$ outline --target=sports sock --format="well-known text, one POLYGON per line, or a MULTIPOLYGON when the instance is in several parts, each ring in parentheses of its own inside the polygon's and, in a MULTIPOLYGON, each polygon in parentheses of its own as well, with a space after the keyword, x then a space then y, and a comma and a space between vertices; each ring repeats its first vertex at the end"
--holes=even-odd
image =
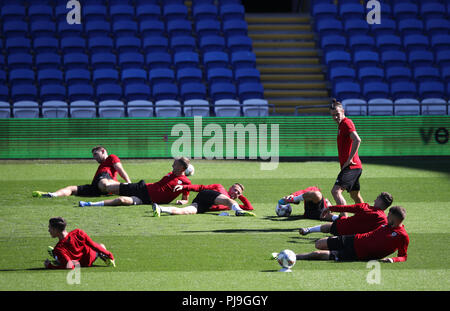
POLYGON ((232 210, 237 211, 242 211, 242 210, 237 203, 233 203, 232 208, 231 206, 232 210))
POLYGON ((43 196, 52 197, 50 198, 57 197, 57 196, 55 192, 49 192, 47 194, 43 194, 45 195, 43 196))
POLYGON ((310 233, 313 232, 321 232, 320 227, 321 229, 321 225, 318 225, 313 227, 307 228, 310 233))
POLYGON ((338 219, 339 217, 339 215, 332 215, 332 221, 334 221, 338 219))
POLYGON ((101 201, 97 202, 86 202, 90 204, 90 206, 104 206, 104 201, 101 201))
POLYGON ((294 203, 298 203, 302 201, 303 201, 303 194, 293 197, 293 201, 294 203))
POLYGON ((166 213, 171 214, 172 212, 172 207, 168 206, 161 206, 159 205, 160 210, 162 213, 166 213))

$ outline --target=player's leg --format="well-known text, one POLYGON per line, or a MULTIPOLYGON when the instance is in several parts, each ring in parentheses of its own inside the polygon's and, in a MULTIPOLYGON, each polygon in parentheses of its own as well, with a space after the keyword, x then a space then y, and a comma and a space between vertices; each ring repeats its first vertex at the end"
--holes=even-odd
POLYGON ((34 191, 32 193, 33 197, 45 197, 49 198, 54 197, 64 197, 73 195, 77 195, 78 190, 78 186, 68 186, 63 188, 62 188, 54 192, 50 192, 34 191))
POLYGON ((317 250, 319 251, 314 251, 309 253, 297 254, 296 255, 296 259, 299 260, 330 260, 330 256, 331 252, 328 250, 317 250))
POLYGON ((299 233, 302 235, 306 235, 315 232, 330 233, 330 229, 332 225, 332 223, 327 223, 325 224, 324 224, 312 227, 302 228, 299 229, 299 233))
POLYGON ((357 203, 364 203, 364 201, 361 195, 359 190, 355 191, 350 191, 350 195, 354 202, 357 203))
POLYGON ((113 199, 95 202, 91 202, 79 201, 79 205, 80 207, 91 206, 123 206, 138 205, 142 204, 142 200, 136 197, 130 197, 123 196, 113 199))
POLYGON ((216 197, 214 201, 214 205, 224 205, 235 211, 235 215, 238 216, 255 216, 255 214, 251 212, 241 209, 238 203, 225 195, 221 194, 220 195, 216 197))
POLYGON ((332 195, 336 203, 336 205, 346 205, 346 201, 344 197, 343 198, 343 193, 345 189, 343 188, 339 185, 335 184, 332 189, 331 192, 332 195))
POLYGON ((97 185, 99 190, 103 193, 114 193, 108 191, 108 187, 112 187, 114 185, 120 185, 120 183, 119 182, 112 179, 107 178, 103 178, 99 180, 97 185))

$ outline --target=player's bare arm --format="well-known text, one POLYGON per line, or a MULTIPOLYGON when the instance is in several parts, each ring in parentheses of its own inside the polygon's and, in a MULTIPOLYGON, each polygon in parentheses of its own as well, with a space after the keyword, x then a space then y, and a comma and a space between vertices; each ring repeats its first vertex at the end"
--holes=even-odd
POLYGON ((353 158, 356 154, 358 150, 361 143, 361 139, 356 131, 354 131, 350 133, 350 137, 352 140, 352 148, 348 159, 343 165, 342 169, 350 165, 353 165, 357 163, 353 162, 353 158))
POLYGON ((120 162, 114 164, 114 168, 116 169, 118 173, 127 183, 131 183, 131 181, 127 173, 120 162))

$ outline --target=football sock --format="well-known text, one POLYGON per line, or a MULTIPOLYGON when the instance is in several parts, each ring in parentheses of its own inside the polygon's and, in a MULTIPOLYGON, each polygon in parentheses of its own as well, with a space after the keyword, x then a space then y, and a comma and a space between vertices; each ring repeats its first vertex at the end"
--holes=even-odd
POLYGON ((165 206, 161 206, 159 205, 160 210, 162 213, 166 213, 171 214, 172 212, 172 207, 165 206))
POLYGON ((293 202, 295 203, 299 203, 299 202, 303 201, 303 194, 296 196, 293 198, 293 202))
POLYGON ((321 225, 316 225, 318 226, 311 227, 306 229, 310 232, 308 233, 317 232, 321 232, 320 227, 321 229, 321 225))
POLYGON ((332 221, 334 221, 338 219, 339 217, 339 215, 332 215, 332 221))
POLYGON ((86 202, 90 204, 89 206, 104 206, 104 201, 99 201, 101 202, 86 202))
POLYGON ((46 194, 42 196, 52 197, 50 198, 57 197, 56 193, 52 192, 49 192, 46 194))
POLYGON ((237 203, 233 203, 232 208, 231 206, 232 210, 237 211, 242 211, 242 210, 237 203))

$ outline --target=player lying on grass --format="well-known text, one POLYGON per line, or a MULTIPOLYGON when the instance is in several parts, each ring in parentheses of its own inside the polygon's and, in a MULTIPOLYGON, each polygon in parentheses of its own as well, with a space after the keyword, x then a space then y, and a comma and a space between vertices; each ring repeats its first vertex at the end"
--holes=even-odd
POLYGON ((32 191, 32 197, 61 197, 74 195, 83 196, 100 196, 106 194, 108 194, 107 187, 112 184, 119 184, 117 177, 117 173, 129 184, 131 181, 127 173, 121 163, 119 157, 113 154, 109 155, 106 149, 100 145, 92 149, 93 158, 100 164, 91 183, 86 185, 76 186, 68 186, 53 192, 32 191))
MULTIPOLYGON (((326 207, 332 205, 328 199, 324 198, 319 188, 313 186, 302 190, 297 191, 289 195, 284 197, 279 200, 279 204, 284 205, 290 203, 298 204, 302 201, 304 201, 304 218, 322 220, 333 220, 330 218, 321 218, 322 212, 326 207)), ((332 216, 326 213, 325 217, 330 217, 332 216)))
MULTIPOLYGON (((323 215, 329 214, 330 212, 344 212, 353 213, 354 215, 350 217, 342 216, 329 223, 307 228, 300 228, 299 232, 302 236, 314 232, 330 233, 334 235, 345 235, 368 232, 374 230, 380 226, 387 224, 387 218, 384 211, 392 204, 393 200, 392 195, 386 192, 382 192, 375 200, 373 206, 366 203, 360 203, 352 205, 342 205, 330 206, 323 209, 322 214, 323 215)), ((322 216, 322 218, 328 218, 330 217, 322 216)))
POLYGON ((54 217, 49 220, 48 230, 52 238, 57 238, 60 240, 53 249, 50 245, 48 251, 53 259, 51 262, 48 258, 44 263, 45 267, 48 269, 73 269, 77 263, 82 267, 90 267, 98 257, 108 265, 111 265, 115 267, 115 263, 113 254, 107 250, 103 244, 99 244, 95 242, 81 229, 76 229, 70 232, 66 232, 66 221, 61 217, 54 217))
POLYGON ((174 187, 178 185, 189 185, 191 184, 190 180, 186 177, 185 172, 190 163, 189 159, 182 157, 173 161, 172 168, 173 170, 156 183, 147 183, 143 180, 137 183, 133 183, 125 184, 126 183, 111 184, 106 187, 109 193, 121 195, 118 198, 96 202, 91 202, 79 201, 79 206, 123 206, 147 204, 157 203, 166 204, 171 202, 182 193, 182 200, 178 200, 175 204, 187 204, 189 197, 189 191, 185 190, 175 191, 174 187))
POLYGON ((254 210, 248 199, 242 195, 244 189, 243 185, 239 183, 234 183, 227 192, 221 184, 203 185, 177 185, 174 189, 174 191, 178 191, 182 190, 199 192, 190 205, 185 207, 180 208, 171 206, 160 206, 157 204, 153 204, 154 217, 160 217, 160 213, 166 213, 172 215, 189 215, 211 211, 230 210, 234 210, 236 216, 254 216, 256 215, 248 210, 254 210), (239 205, 235 200, 239 198, 244 205, 239 205))
POLYGON ((402 262, 407 260, 407 251, 409 243, 409 237, 402 223, 406 216, 406 212, 404 208, 399 206, 394 206, 390 208, 387 218, 388 223, 379 227, 372 231, 365 233, 360 233, 352 235, 334 236, 317 240, 314 246, 319 250, 310 253, 296 254, 297 260, 324 260, 347 261, 360 261, 379 260, 383 262, 402 262), (386 258, 391 254, 398 250, 397 257, 386 258))

